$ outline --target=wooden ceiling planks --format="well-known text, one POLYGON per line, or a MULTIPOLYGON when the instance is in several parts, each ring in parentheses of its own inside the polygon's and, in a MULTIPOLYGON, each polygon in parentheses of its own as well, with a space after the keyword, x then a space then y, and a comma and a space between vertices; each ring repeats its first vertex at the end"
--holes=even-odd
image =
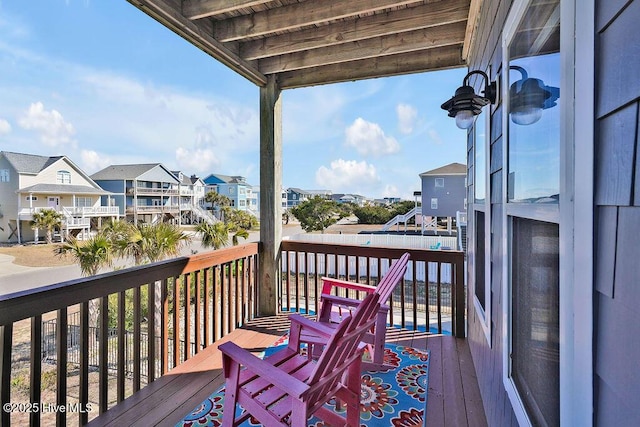
POLYGON ((469 22, 470 4, 474 6, 472 12, 477 14, 477 0, 255 0, 127 0, 134 5, 193 44, 258 85, 266 84, 267 76, 275 74, 280 88, 297 87, 465 66, 462 47, 470 45, 475 21, 469 22))

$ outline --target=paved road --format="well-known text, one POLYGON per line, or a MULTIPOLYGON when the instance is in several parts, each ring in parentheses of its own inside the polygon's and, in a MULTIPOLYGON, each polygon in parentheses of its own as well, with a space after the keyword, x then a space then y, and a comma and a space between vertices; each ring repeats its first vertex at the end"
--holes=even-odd
MULTIPOLYGON (((0 295, 8 294, 24 290, 37 288, 82 277, 81 276, 80 268, 76 265, 57 267, 30 267, 20 266, 12 263, 13 257, 6 255, 0 254, 0 295)), ((187 247, 183 249, 181 255, 186 256, 210 250, 201 246, 199 239, 194 239, 191 244, 187 247)), ((302 229, 298 225, 288 226, 283 228, 283 236, 287 236, 302 233, 302 229)), ((259 232, 251 232, 246 242, 259 241, 259 232)))

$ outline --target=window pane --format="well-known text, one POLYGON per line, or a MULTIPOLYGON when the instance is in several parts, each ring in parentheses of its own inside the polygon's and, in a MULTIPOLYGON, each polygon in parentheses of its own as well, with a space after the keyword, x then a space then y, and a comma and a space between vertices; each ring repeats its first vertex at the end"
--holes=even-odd
POLYGON ((483 310, 486 310, 485 277, 485 214, 481 211, 476 211, 475 214, 475 282, 475 295, 483 310))
POLYGON ((555 224, 520 218, 513 218, 512 259, 512 361, 511 374, 533 425, 559 425, 559 226, 555 224))
POLYGON ((531 2, 509 46, 509 70, 507 74, 509 91, 509 118, 508 133, 509 143, 508 166, 508 201, 524 203, 558 203, 559 196, 560 122, 560 109, 557 105, 560 94, 560 69, 559 0, 541 2, 535 1, 531 2))

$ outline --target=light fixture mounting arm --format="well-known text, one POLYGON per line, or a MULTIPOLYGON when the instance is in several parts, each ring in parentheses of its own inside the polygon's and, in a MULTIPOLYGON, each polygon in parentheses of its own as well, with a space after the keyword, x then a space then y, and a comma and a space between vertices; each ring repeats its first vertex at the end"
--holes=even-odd
POLYGON ((473 75, 477 74, 483 76, 485 85, 483 92, 484 97, 488 100, 490 104, 494 104, 496 100, 496 96, 497 90, 495 81, 491 82, 487 74, 480 70, 473 70, 468 73, 463 80, 463 85, 469 86, 469 78, 473 75))

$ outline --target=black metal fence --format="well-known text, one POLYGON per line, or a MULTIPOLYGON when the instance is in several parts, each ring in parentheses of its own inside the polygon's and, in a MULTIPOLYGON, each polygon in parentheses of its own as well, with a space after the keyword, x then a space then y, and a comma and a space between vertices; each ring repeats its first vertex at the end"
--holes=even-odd
MULTIPOLYGON (((67 360, 69 364, 79 366, 81 358, 80 349, 80 312, 68 314, 67 339, 67 360)), ((56 344, 57 324, 55 318, 42 322, 42 362, 54 364, 57 362, 57 351, 56 344)), ((112 373, 117 372, 118 355, 117 328, 108 328, 108 370, 112 373)), ((99 365, 99 355, 100 343, 98 338, 100 334, 100 327, 89 326, 89 336, 94 338, 89 341, 89 367, 97 369, 99 365)), ((133 340, 134 335, 132 331, 126 331, 124 335, 125 373, 127 377, 133 376, 133 340)), ((142 356, 140 369, 142 382, 146 383, 148 376, 148 332, 141 332, 140 343, 142 356)), ((169 337, 169 344, 168 349, 170 361, 173 357, 173 338, 169 337)), ((161 338, 156 335, 156 349, 161 349, 161 338)), ((161 375, 159 363, 155 375, 156 379, 161 375)), ((191 354, 195 354, 195 343, 191 342, 191 354)), ((184 340, 181 340, 181 351, 184 352, 184 340)), ((157 354, 155 360, 161 359, 157 354)))

